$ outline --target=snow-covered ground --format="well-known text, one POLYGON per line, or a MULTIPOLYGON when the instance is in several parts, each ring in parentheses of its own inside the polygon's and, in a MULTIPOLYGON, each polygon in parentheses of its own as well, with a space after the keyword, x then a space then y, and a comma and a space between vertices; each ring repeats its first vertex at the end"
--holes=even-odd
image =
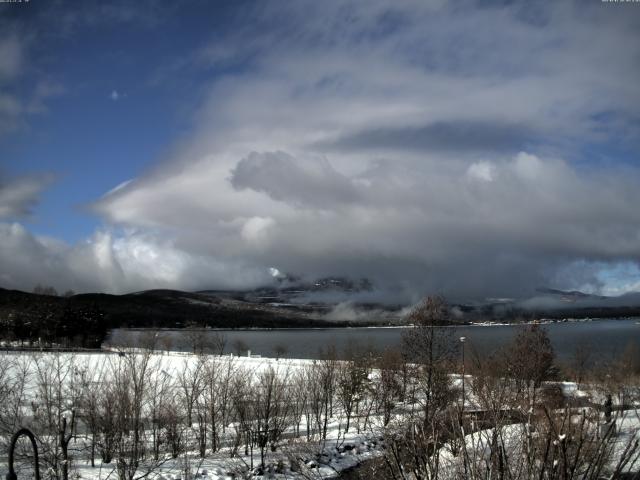
MULTIPOLYGON (((300 437, 294 437, 293 426, 288 429, 276 452, 267 452, 267 468, 263 474, 269 478, 329 478, 338 476, 341 472, 382 453, 380 418, 374 415, 370 418, 368 428, 357 433, 353 423, 349 433, 345 433, 345 421, 336 406, 334 416, 328 419, 326 439, 321 440, 316 433, 307 441, 307 420, 304 415, 300 418, 299 429, 300 437)), ((168 458, 147 477, 152 480, 190 480, 194 478, 209 480, 244 478, 250 470, 259 473, 260 453, 256 445, 247 456, 241 447, 232 458, 230 446, 226 446, 214 453, 208 453, 205 458, 200 458, 196 449, 183 453, 177 458, 168 458)), ((122 360, 120 354, 114 351, 101 353, 32 353, 8 352, 0 353, 0 361, 6 376, 19 375, 22 368, 29 371, 26 377, 23 413, 27 418, 30 413, 29 404, 39 401, 35 357, 52 361, 57 358, 63 363, 70 362, 74 365, 69 371, 73 373, 83 372, 83 379, 98 388, 105 372, 122 360)), ((256 378, 268 369, 273 369, 278 375, 290 377, 300 370, 313 364, 314 360, 296 359, 276 359, 251 356, 205 356, 221 365, 233 364, 233 368, 245 375, 256 378)), ((88 454, 88 439, 80 433, 72 443, 72 474, 69 478, 97 480, 116 479, 115 461, 103 465, 98 454, 92 468, 88 454)), ((151 355, 148 370, 154 377, 159 375, 177 381, 181 373, 196 366, 201 359, 197 355, 180 352, 162 352, 151 355)), ((0 457, 0 475, 4 476, 8 470, 6 452, 1 452, 0 457)), ((144 352, 129 349, 123 354, 142 358, 144 352)), ((234 424, 229 424, 226 431, 233 432, 234 424)), ((194 423, 190 428, 196 431, 198 424, 194 423)))
MULTIPOLYGON (((301 417, 297 437, 292 426, 288 428, 276 451, 267 453, 267 470, 260 473, 256 469, 260 464, 260 452, 255 449, 247 456, 242 447, 231 457, 232 447, 227 445, 215 453, 209 453, 201 459, 195 448, 174 458, 169 458, 146 478, 153 480, 191 480, 195 478, 206 480, 245 478, 251 470, 269 478, 329 478, 366 460, 383 455, 385 450, 382 416, 374 413, 360 431, 354 425, 346 434, 344 412, 336 407, 327 424, 327 438, 323 441, 315 433, 309 441, 306 434, 307 418, 301 417)), ((231 355, 207 358, 223 365, 231 364, 246 376, 257 378, 269 369, 273 369, 278 375, 289 377, 314 364, 314 360, 278 359, 231 355)), ((123 358, 118 352, 98 353, 49 353, 37 354, 40 358, 59 359, 73 364, 68 381, 72 381, 78 372, 83 372, 84 378, 99 389, 103 373, 123 358)), ((28 416, 29 409, 27 404, 38 401, 36 379, 36 364, 31 353, 8 352, 0 354, 0 365, 6 378, 26 371, 24 415, 28 416)), ((90 465, 86 447, 88 439, 79 434, 72 444, 72 479, 102 480, 118 478, 113 463, 103 465, 97 456, 94 468, 90 465)), ((175 380, 187 369, 194 368, 201 359, 196 355, 177 352, 159 352, 151 355, 149 372, 175 380)), ((640 440, 640 417, 637 409, 619 413, 616 417, 617 434, 613 462, 633 437, 640 440)), ((477 456, 487 455, 493 432, 492 428, 474 432, 465 437, 466 446, 477 456)), ((558 382, 566 397, 594 399, 599 402, 604 399, 595 386, 579 386, 571 382, 558 382)), ((523 423, 504 426, 502 434, 510 443, 509 448, 516 451, 522 438, 523 423)), ((466 386, 465 411, 470 412, 480 409, 480 403, 473 393, 471 375, 464 378, 466 386)), ((453 471, 459 461, 451 446, 446 444, 440 450, 444 472, 448 467, 453 471)), ((462 389, 462 375, 451 375, 452 387, 462 389)), ((6 451, 0 454, 0 475, 6 475, 6 451)), ((131 350, 123 354, 140 358, 144 353, 131 350)), ((409 411, 412 406, 399 404, 397 411, 409 411)), ((378 372, 371 370, 370 377, 375 378, 378 372)), ((402 414, 395 413, 396 420, 402 420, 402 414)), ((637 471, 640 465, 626 467, 637 471)), ((198 428, 195 422, 191 428, 198 428)))

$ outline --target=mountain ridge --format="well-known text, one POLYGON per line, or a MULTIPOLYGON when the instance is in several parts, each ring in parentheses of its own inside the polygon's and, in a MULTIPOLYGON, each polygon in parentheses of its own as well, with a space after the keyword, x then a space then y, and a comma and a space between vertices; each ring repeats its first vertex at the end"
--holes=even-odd
MULTIPOLYGON (((295 285, 283 282, 281 287, 265 287, 243 291, 207 290, 192 292, 168 289, 154 289, 116 295, 104 293, 85 293, 62 297, 0 288, 0 323, 3 327, 5 340, 41 340, 52 343, 69 342, 83 346, 99 346, 109 330, 116 328, 188 328, 193 327, 216 328, 324 328, 346 326, 401 325, 410 306, 372 301, 376 293, 369 282, 329 279, 295 285), (367 301, 362 301, 362 292, 367 294, 367 301)), ((608 318, 640 316, 640 291, 612 297, 540 287, 536 296, 525 299, 492 299, 476 303, 452 302, 450 306, 454 323, 468 323, 491 320, 516 322, 545 318, 559 320, 566 318, 608 318)))

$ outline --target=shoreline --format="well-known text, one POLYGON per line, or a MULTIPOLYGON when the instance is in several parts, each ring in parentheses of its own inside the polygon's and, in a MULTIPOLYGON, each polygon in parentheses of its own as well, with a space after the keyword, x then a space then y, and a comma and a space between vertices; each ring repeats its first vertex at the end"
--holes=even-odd
MULTIPOLYGON (((336 330, 405 329, 416 328, 415 324, 407 324, 403 325, 377 325, 355 326, 311 327, 276 327, 272 328, 262 327, 221 328, 201 327, 196 328, 182 327, 161 328, 151 327, 119 327, 110 330, 136 331, 145 332, 151 331, 162 332, 235 332, 245 331, 247 332, 266 331, 316 331, 336 330)), ((584 323, 606 321, 640 321, 640 317, 592 318, 594 317, 586 317, 584 318, 548 319, 532 320, 524 322, 504 323, 506 322, 473 322, 445 325, 436 325, 437 328, 493 327, 502 327, 506 326, 515 327, 526 325, 543 325, 569 323, 584 323)))

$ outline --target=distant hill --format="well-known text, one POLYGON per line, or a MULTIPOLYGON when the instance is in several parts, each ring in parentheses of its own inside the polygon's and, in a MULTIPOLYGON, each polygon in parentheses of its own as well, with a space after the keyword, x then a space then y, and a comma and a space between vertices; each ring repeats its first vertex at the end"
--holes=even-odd
POLYGON ((544 295, 556 297, 564 301, 569 302, 573 302, 586 299, 605 299, 608 297, 590 294, 575 290, 571 291, 566 291, 543 287, 541 287, 535 290, 538 293, 544 295))
POLYGON ((265 304, 248 302, 230 295, 219 295, 168 290, 152 290, 120 295, 94 293, 80 294, 67 297, 44 295, 12 290, 0 289, 0 323, 5 340, 42 340, 47 342, 70 343, 81 346, 100 346, 109 329, 123 327, 150 328, 179 328, 193 326, 219 328, 291 328, 336 326, 336 323, 326 322, 303 310, 293 310, 265 304))
MULTIPOLYGON (((314 281, 305 281, 287 276, 274 286, 245 291, 206 290, 198 292, 188 292, 173 290, 151 290, 119 295, 91 293, 63 297, 0 289, 0 340, 34 341, 40 339, 44 342, 94 347, 101 345, 109 330, 122 327, 143 328, 185 328, 190 327, 233 328, 296 328, 403 324, 409 306, 384 303, 382 292, 376 291, 368 280, 351 281, 343 278, 326 278, 314 281)), ((525 299, 496 298, 473 302, 451 304, 452 322, 459 323, 492 320, 515 322, 545 318, 555 319, 572 318, 607 318, 640 316, 640 293, 631 293, 617 297, 606 297, 580 292, 541 288, 532 297, 525 299)))
POLYGON ((538 288, 534 296, 524 299, 511 299, 489 300, 472 304, 462 304, 454 306, 462 313, 466 321, 487 320, 518 321, 545 318, 549 319, 582 318, 607 318, 640 317, 640 292, 633 292, 618 296, 606 296, 590 294, 578 291, 566 291, 548 288, 538 288))

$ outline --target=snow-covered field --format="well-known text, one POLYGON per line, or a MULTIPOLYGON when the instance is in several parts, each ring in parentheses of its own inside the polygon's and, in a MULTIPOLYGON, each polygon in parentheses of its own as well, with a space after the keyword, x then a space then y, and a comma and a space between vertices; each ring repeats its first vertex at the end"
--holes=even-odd
MULTIPOLYGON (((366 430, 352 427, 349 433, 345 433, 345 421, 336 405, 334 415, 327 419, 325 440, 320 438, 317 432, 307 433, 307 415, 300 416, 296 435, 292 424, 288 427, 275 452, 267 452, 265 475, 271 478, 331 478, 365 460, 381 455, 382 448, 380 418, 372 414, 366 430)), ((84 354, 64 353, 30 353, 8 352, 0 354, 3 376, 7 378, 23 375, 25 379, 22 412, 25 424, 30 426, 32 405, 40 401, 42 395, 36 357, 47 366, 59 361, 66 384, 82 381, 93 389, 102 390, 106 372, 115 370, 124 357, 116 352, 84 354)), ((232 455, 231 443, 237 425, 232 421, 226 427, 227 436, 222 442, 223 448, 202 458, 197 452, 192 431, 199 429, 196 421, 184 431, 185 443, 192 443, 176 458, 167 457, 157 463, 146 479, 171 480, 198 478, 214 480, 220 479, 243 478, 251 471, 259 473, 260 454, 255 444, 246 455, 242 447, 232 455)), ((256 380, 269 369, 282 378, 291 378, 298 372, 314 364, 312 360, 262 358, 255 356, 206 356, 207 360, 217 363, 220 368, 229 366, 238 374, 256 380)), ((180 379, 185 371, 195 371, 204 356, 177 352, 163 352, 150 355, 148 368, 149 381, 161 379, 169 382, 174 393, 180 393, 180 379)), ((89 450, 88 433, 79 428, 71 446, 72 478, 98 480, 118 478, 115 461, 103 464, 98 455, 92 468, 87 451, 89 450)), ((0 475, 5 475, 8 469, 5 447, 0 457, 0 475)), ((143 358, 144 354, 130 349, 124 356, 143 358)), ((147 473, 141 468, 141 476, 147 473)))
MULTIPOLYGON (((141 467, 134 479, 145 477, 154 480, 190 480, 197 477, 206 480, 249 478, 252 474, 269 478, 330 478, 365 461, 385 454, 385 428, 382 414, 372 400, 368 407, 365 399, 361 411, 352 415, 350 431, 346 432, 345 409, 334 398, 331 412, 325 412, 326 439, 321 435, 318 426, 322 418, 311 418, 310 408, 296 415, 291 413, 284 432, 273 450, 266 448, 265 470, 258 469, 261 459, 256 443, 250 448, 239 444, 239 419, 229 417, 220 439, 220 447, 214 454, 208 449, 203 457, 199 453, 196 439, 199 425, 196 416, 184 429, 181 449, 178 455, 162 454, 149 470, 141 467), (369 409, 365 419, 365 407, 369 409)), ((34 406, 43 401, 42 381, 46 368, 52 369, 46 374, 70 392, 80 387, 92 390, 99 398, 109 387, 105 384, 106 372, 117 371, 126 359, 141 361, 145 356, 144 352, 129 351, 125 353, 109 352, 85 354, 60 353, 26 354, 15 352, 0 353, 0 380, 6 381, 22 376, 24 390, 18 415, 23 423, 30 427, 34 418, 34 406)), ((246 356, 206 356, 174 352, 158 352, 149 355, 145 381, 151 383, 165 382, 169 387, 162 392, 172 403, 186 394, 187 372, 195 372, 207 361, 221 371, 227 367, 255 388, 272 371, 291 389, 297 376, 319 364, 313 360, 263 358, 246 356)), ((98 480, 119 478, 115 462, 103 463, 98 454, 92 467, 89 458, 89 431, 80 425, 70 447, 71 469, 70 478, 98 480)), ((640 440, 640 405, 632 409, 617 413, 613 464, 633 438, 640 440)), ((476 431, 465 436, 465 447, 476 459, 489 455, 494 430, 490 428, 476 431)), ((579 388, 574 382, 559 382, 564 397, 603 401, 602 392, 595 386, 583 385, 579 388)), ((459 448, 446 443, 439 448, 443 479, 450 471, 452 479, 459 474, 460 456, 454 454, 459 448)), ((523 424, 504 425, 501 432, 509 451, 516 452, 521 448, 523 424)), ((465 412, 471 413, 482 408, 472 389, 473 377, 466 376, 465 412)), ((389 426, 401 423, 404 417, 415 405, 397 402, 389 426)), ((0 461, 0 475, 7 474, 6 437, 0 461)), ((458 391, 462 385, 462 376, 451 375, 451 387, 458 391)), ((152 435, 150 421, 145 419, 145 435, 149 450, 152 435)), ((367 376, 373 384, 380 374, 373 369, 368 369, 367 376)), ((69 406, 64 406, 55 413, 69 417, 69 406)), ((640 465, 628 464, 624 471, 636 471, 640 465)), ((315 385, 307 383, 304 388, 312 389, 315 385)), ((0 392, 5 397, 13 392, 0 392)))

